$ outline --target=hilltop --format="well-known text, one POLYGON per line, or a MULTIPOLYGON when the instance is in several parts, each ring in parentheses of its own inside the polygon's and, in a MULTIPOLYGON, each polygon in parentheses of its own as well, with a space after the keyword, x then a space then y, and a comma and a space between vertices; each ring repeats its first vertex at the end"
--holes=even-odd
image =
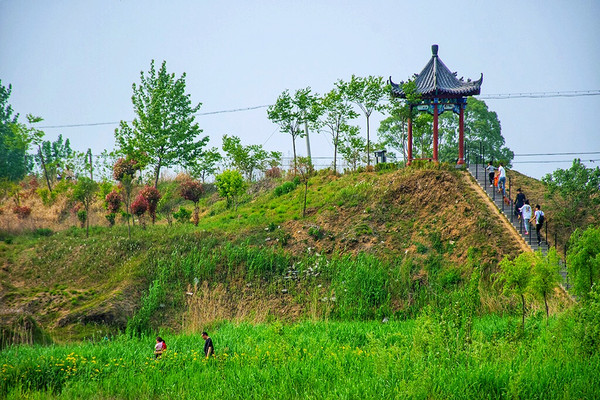
MULTIPOLYGON (((525 249, 516 234, 512 235, 488 201, 476 189, 468 173, 443 166, 341 175, 318 174, 308 182, 307 217, 302 218, 303 185, 277 197, 273 189, 283 181, 267 181, 255 184, 237 210, 228 209, 215 192, 208 191, 201 203, 200 225, 159 222, 144 229, 136 225, 129 240, 126 225, 92 227, 89 239, 82 228, 72 227, 54 232, 44 231, 16 236, 0 244, 1 261, 0 312, 7 323, 3 335, 14 335, 35 325, 58 341, 103 335, 128 328, 137 329, 193 330, 226 319, 257 321, 315 318, 371 318, 411 316, 427 303, 448 301, 475 279, 479 283, 483 307, 492 310, 502 307, 490 279, 503 256, 513 257, 525 249)), ((34 208, 33 221, 46 209, 65 207, 66 200, 58 199, 53 206, 34 208)), ((102 219, 101 202, 97 202, 92 222, 95 226, 102 219)))

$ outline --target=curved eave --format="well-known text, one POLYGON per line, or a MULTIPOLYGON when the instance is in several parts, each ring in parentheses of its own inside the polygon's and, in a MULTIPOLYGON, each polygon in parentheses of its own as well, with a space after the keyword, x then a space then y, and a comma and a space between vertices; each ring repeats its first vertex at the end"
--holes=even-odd
MULTIPOLYGON (((445 82, 439 79, 436 86, 422 87, 417 87, 417 92, 421 94, 422 98, 433 98, 456 97, 466 97, 480 94, 483 80, 483 73, 477 81, 464 82, 454 79, 454 82, 445 82)), ((405 98, 406 96, 400 84, 397 84, 392 81, 390 76, 389 82, 390 83, 392 95, 396 97, 405 98)))

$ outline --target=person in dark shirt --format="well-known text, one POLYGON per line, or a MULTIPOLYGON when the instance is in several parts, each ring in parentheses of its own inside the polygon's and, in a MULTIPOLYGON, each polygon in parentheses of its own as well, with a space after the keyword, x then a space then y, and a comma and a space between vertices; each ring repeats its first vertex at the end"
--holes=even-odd
POLYGON ((524 193, 522 193, 521 188, 518 188, 516 197, 515 202, 515 214, 519 219, 521 216, 520 208, 525 204, 526 197, 524 193))
POLYGON ((212 340, 208 335, 206 331, 202 332, 202 337, 205 341, 204 348, 204 353, 207 358, 208 358, 212 355, 214 355, 214 346, 212 340))

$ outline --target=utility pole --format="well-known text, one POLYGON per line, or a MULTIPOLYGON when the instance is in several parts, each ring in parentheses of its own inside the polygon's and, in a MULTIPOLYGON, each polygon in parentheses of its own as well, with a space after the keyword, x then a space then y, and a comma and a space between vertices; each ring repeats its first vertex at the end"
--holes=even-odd
MULTIPOLYGON (((306 136, 307 154, 309 159, 311 159, 311 153, 309 135, 308 124, 306 120, 305 121, 305 130, 306 136)), ((311 161, 312 163, 312 160, 311 161)))

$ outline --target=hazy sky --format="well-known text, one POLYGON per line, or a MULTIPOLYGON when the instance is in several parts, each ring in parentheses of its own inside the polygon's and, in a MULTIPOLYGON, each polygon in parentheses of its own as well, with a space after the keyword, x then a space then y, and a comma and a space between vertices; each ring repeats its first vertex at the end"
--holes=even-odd
MULTIPOLYGON (((600 90, 600 1, 425 1, 172 1, 44 1, 0 0, 0 78, 3 85, 12 84, 11 105, 23 118, 27 112, 44 117, 43 126, 112 122, 134 119, 131 84, 139 81, 140 71, 148 71, 151 59, 167 61, 167 69, 178 77, 186 71, 187 90, 194 103, 203 102, 201 113, 272 104, 283 90, 310 87, 319 94, 330 90, 337 79, 349 79, 352 74, 390 76, 396 83, 420 71, 431 57, 431 44, 439 44, 439 56, 450 69, 467 78, 477 79, 483 73, 482 95, 512 93, 600 90)), ((498 112, 507 146, 517 154, 600 151, 600 96, 562 98, 485 100, 491 110, 498 112)), ((282 133, 267 119, 265 107, 251 111, 197 117, 198 124, 211 139, 210 145, 220 147, 222 134, 238 135, 245 144, 264 144, 265 148, 291 155, 291 137, 282 133)), ((46 138, 69 137, 73 148, 84 152, 89 146, 94 153, 113 148, 115 124, 55 129, 45 128, 46 138)), ((516 157, 514 168, 537 178, 557 168, 568 168, 570 156, 516 157), (530 160, 558 160, 552 163, 536 164, 518 163, 530 160)), ((326 135, 311 134, 312 156, 331 156, 333 152, 326 135)), ((600 154, 581 156, 583 160, 600 160, 600 154)), ((298 143, 299 154, 307 154, 303 140, 298 143)), ((364 128, 364 118, 355 121, 364 128)), ((379 125, 376 117, 372 133, 379 125)))

